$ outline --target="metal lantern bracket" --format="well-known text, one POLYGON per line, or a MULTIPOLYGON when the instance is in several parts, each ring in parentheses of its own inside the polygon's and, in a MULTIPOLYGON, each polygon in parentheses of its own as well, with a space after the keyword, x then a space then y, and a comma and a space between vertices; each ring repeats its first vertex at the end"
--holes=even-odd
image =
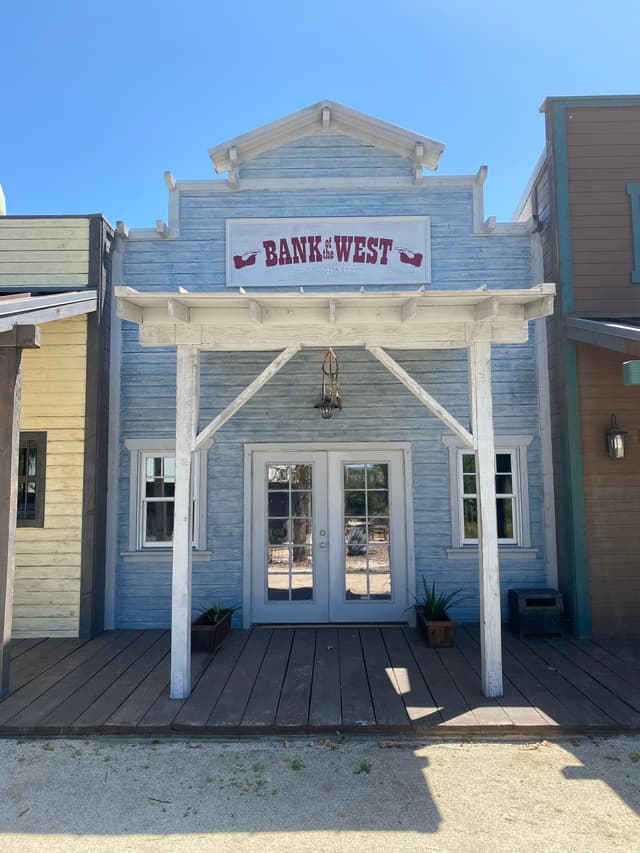
POLYGON ((330 346, 324 357, 322 367, 322 376, 321 399, 320 403, 316 404, 314 408, 320 408, 322 418, 331 418, 334 409, 342 409, 342 401, 339 392, 339 366, 337 357, 330 346))

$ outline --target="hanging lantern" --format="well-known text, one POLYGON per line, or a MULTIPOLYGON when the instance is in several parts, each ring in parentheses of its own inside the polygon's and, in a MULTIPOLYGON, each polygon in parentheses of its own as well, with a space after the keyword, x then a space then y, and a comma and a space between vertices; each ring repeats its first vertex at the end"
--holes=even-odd
POLYGON ((342 401, 339 392, 339 384, 338 380, 339 372, 339 367, 337 358, 331 346, 327 351, 324 358, 322 366, 322 378, 321 399, 320 403, 316 404, 315 408, 320 408, 322 418, 331 418, 334 409, 342 409, 342 401))
POLYGON ((606 443, 609 457, 613 459, 620 459, 624 458, 625 448, 625 438, 626 432, 619 429, 617 426, 616 416, 611 413, 610 422, 610 428, 606 433, 606 443))

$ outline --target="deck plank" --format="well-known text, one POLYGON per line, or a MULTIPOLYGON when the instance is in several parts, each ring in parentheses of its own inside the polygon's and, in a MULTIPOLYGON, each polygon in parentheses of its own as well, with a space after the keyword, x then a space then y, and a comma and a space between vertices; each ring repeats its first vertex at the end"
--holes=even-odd
POLYGON ((558 671, 541 658, 536 647, 505 632, 503 636, 503 646, 512 654, 514 658, 545 686, 565 707, 567 711, 563 719, 563 726, 568 727, 593 726, 605 725, 612 722, 611 718, 604 714, 579 690, 572 684, 558 671))
POLYGON ((196 729, 203 729, 211 712, 234 668, 251 632, 242 630, 233 630, 228 638, 217 652, 192 692, 174 719, 173 728, 180 731, 192 731, 196 729))
POLYGON ((433 696, 444 726, 474 726, 476 721, 472 711, 456 684, 434 649, 428 647, 424 640, 416 629, 405 629, 404 633, 419 668, 433 696))
POLYGON ((639 667, 631 662, 622 659, 606 649, 594 640, 579 640, 570 636, 566 636, 567 641, 575 647, 605 666, 616 675, 633 685, 637 684, 640 677, 639 667))
POLYGON ((272 629, 259 628, 252 631, 220 696, 212 710, 207 721, 207 728, 216 729, 239 729, 253 686, 261 666, 272 635, 272 629))
POLYGON ((168 686, 170 678, 170 655, 168 651, 149 673, 105 722, 104 727, 106 731, 128 733, 139 730, 141 721, 152 705, 168 686))
POLYGON ((76 720, 95 702, 108 691, 121 675, 141 657, 159 638, 164 631, 158 630, 141 631, 141 632, 103 667, 98 669, 91 678, 50 712, 42 721, 42 725, 53 727, 72 727, 76 720))
MULTIPOLYGON (((555 641, 549 640, 549 644, 561 654, 568 657, 618 698, 627 703, 638 715, 640 711, 640 678, 636 679, 635 683, 631 683, 613 671, 589 654, 580 648, 562 641, 555 641)), ((639 718, 634 722, 640 722, 639 718)))
MULTIPOLYGON (((541 640, 536 642, 539 647, 539 654, 548 664, 558 670, 566 680, 583 693, 597 707, 612 720, 625 725, 638 725, 640 721, 640 716, 637 711, 632 708, 593 676, 590 671, 585 671, 576 659, 576 655, 569 657, 563 651, 550 641, 541 640)), ((571 645, 563 643, 565 650, 574 649, 571 645)))
POLYGON ((46 640, 42 638, 22 638, 18 639, 12 639, 9 646, 10 662, 15 660, 27 651, 39 644, 46 643, 46 640))
POLYGON ((424 679, 416 661, 403 633, 395 628, 388 628, 381 631, 391 666, 395 670, 406 712, 412 723, 417 726, 433 726, 442 722, 442 717, 428 686, 424 679))
MULTIPOLYGON (((108 633, 101 635, 91 642, 81 641, 81 645, 73 648, 73 640, 66 648, 73 649, 39 675, 31 679, 21 687, 7 697, 0 705, 0 724, 8 727, 8 721, 15 717, 18 718, 33 703, 49 691, 54 689, 65 677, 110 646, 112 640, 108 633)), ((19 718, 11 721, 10 728, 22 726, 19 718)))
POLYGON ((116 679, 105 694, 99 697, 78 716, 74 723, 74 730, 85 732, 102 729, 107 720, 127 699, 158 663, 168 653, 170 646, 170 632, 163 630, 161 634, 147 650, 139 656, 137 660, 116 679))
MULTIPOLYGON (((146 731, 159 731, 164 729, 169 730, 175 718, 187 699, 172 699, 169 694, 169 687, 166 688, 151 706, 140 722, 139 729, 146 731)), ((193 689, 212 660, 212 654, 208 652, 194 652, 191 659, 191 689, 193 689)))
POLYGON ((339 729, 342 725, 340 686, 339 651, 337 628, 329 628, 318 632, 316 639, 315 653, 309 714, 309 725, 314 728, 339 729))
POLYGON ((263 662, 252 690, 241 724, 243 728, 258 730, 274 726, 279 702, 286 672, 294 634, 293 629, 283 628, 274 630, 263 662))
POLYGON ((141 632, 129 631, 120 631, 110 636, 108 642, 98 648, 94 648, 93 655, 76 667, 19 714, 19 721, 21 726, 35 726, 44 725, 47 719, 57 707, 79 691, 83 691, 85 686, 96 672, 100 671, 139 636, 141 632))
POLYGON ((375 717, 377 726, 384 730, 392 727, 406 730, 410 730, 410 721, 400 694, 400 687, 392 670, 388 655, 379 628, 362 628, 360 633, 370 691, 372 699, 375 717))
POLYGON ((58 662, 86 644, 86 640, 75 638, 54 638, 34 646, 18 657, 11 668, 10 674, 11 692, 15 692, 32 680, 42 675, 45 671, 58 662))
POLYGON ((359 630, 355 628, 340 628, 338 632, 340 677, 340 683, 342 702, 342 724, 344 728, 375 729, 375 715, 370 694, 366 668, 362 650, 359 630))
MULTIPOLYGON (((537 709, 549 726, 560 726, 566 721, 568 709, 554 694, 513 655, 503 640, 503 669, 505 675, 529 701, 531 705, 537 709)), ((466 630, 479 647, 480 642, 479 626, 466 626, 466 630)))
MULTIPOLYGON (((538 707, 533 705, 527 696, 519 688, 517 683, 512 681, 507 671, 503 661, 503 696, 496 698, 514 726, 526 728, 538 728, 555 724, 538 707)), ((475 642, 470 633, 461 626, 456 629, 456 644, 466 658, 479 679, 481 675, 480 644, 475 642)))
POLYGON ((276 718, 276 728, 280 730, 306 730, 308 725, 309 706, 315 649, 316 633, 314 629, 295 629, 292 648, 287 671, 284 681, 276 718))
POLYGON ((436 649, 436 653, 458 687, 469 707, 478 726, 484 727, 491 726, 501 727, 512 726, 512 721, 495 698, 485 697, 482 692, 479 677, 460 650, 455 647, 436 649))

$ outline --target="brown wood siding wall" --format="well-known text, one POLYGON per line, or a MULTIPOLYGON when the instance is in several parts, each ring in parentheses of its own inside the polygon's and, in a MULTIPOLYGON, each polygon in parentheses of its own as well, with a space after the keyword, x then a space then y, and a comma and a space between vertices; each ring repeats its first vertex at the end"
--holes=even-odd
POLYGON ((580 409, 582 429, 585 499, 589 556, 592 629, 594 636, 640 637, 640 388, 622 385, 622 364, 625 358, 622 354, 578 343, 578 364, 580 379, 580 409), (621 429, 627 430, 625 460, 610 460, 605 451, 605 433, 608 427, 611 413, 615 413, 621 429))
POLYGON ((580 107, 568 109, 566 113, 571 228, 573 251, 573 266, 575 313, 584 314, 614 315, 619 313, 640 314, 640 285, 632 284, 633 249, 630 202, 625 183, 640 180, 640 107, 580 107))

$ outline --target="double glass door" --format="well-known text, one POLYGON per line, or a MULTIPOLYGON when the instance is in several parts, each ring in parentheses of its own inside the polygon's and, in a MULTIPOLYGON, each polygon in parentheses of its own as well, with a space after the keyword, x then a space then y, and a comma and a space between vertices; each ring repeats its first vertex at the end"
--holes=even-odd
POLYGON ((403 450, 254 451, 252 461, 252 622, 299 623, 394 621, 406 618, 407 598, 406 516, 404 457, 403 450))

